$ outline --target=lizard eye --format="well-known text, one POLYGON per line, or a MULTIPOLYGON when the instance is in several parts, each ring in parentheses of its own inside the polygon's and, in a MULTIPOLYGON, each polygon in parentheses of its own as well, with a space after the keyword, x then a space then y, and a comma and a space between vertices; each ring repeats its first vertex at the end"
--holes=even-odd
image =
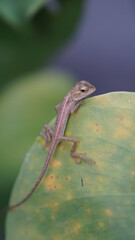
POLYGON ((88 86, 80 86, 80 90, 81 92, 85 92, 88 91, 88 86))

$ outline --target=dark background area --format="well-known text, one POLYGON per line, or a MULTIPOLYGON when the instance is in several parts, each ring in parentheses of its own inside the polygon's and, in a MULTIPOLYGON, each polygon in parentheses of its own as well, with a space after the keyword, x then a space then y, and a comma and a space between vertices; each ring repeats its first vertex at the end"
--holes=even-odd
POLYGON ((85 3, 83 15, 80 21, 80 23, 76 32, 70 41, 53 60, 50 65, 54 67, 66 70, 78 76, 78 79, 85 79, 92 82, 97 88, 96 94, 98 94, 113 91, 135 91, 135 2, 131 0, 94 0, 87 0, 85 3))

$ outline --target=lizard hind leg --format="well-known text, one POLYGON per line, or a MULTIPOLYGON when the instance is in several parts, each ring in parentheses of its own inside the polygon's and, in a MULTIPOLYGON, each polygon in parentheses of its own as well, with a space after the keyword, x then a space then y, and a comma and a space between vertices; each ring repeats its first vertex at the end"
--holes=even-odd
POLYGON ((78 142, 76 138, 62 137, 58 139, 61 141, 72 142, 73 144, 72 148, 71 149, 71 155, 77 164, 80 164, 81 162, 81 160, 87 161, 88 163, 95 164, 95 162, 91 159, 89 159, 89 158, 84 155, 86 154, 76 153, 75 154, 76 147, 78 142))
POLYGON ((45 131, 42 131, 40 134, 40 135, 45 141, 45 146, 50 142, 51 142, 53 135, 53 130, 47 125, 44 126, 45 131))

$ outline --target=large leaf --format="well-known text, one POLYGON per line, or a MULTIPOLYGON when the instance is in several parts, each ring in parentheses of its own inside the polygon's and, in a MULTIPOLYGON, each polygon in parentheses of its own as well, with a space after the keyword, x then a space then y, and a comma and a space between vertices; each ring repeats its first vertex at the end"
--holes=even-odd
POLYGON ((56 51, 61 47, 63 43, 67 41, 71 35, 80 17, 82 10, 83 0, 62 0, 60 10, 56 12, 49 12, 46 8, 42 9, 28 22, 18 29, 14 29, 2 21, 0 21, 0 79, 1 85, 4 84, 5 80, 9 79, 11 81, 15 77, 19 76, 23 73, 41 67, 41 64, 47 63, 56 51))
POLYGON ((3 19, 7 21, 11 24, 16 25, 21 23, 24 21, 36 12, 41 6, 47 2, 47 0, 22 0, 0 0, 0 16, 4 18, 3 19))
MULTIPOLYGON (((58 147, 53 157, 45 175, 40 185, 31 198, 21 206, 15 209, 8 214, 7 225, 7 240, 22 239, 40 239, 47 239, 51 240, 55 239, 79 239, 104 240, 135 239, 135 141, 135 126, 134 122, 135 114, 135 93, 117 92, 98 96, 85 101, 85 103, 69 120, 65 135, 78 138, 79 142, 76 152, 86 153, 89 157, 95 161, 95 166, 83 161, 80 165, 76 164, 70 155, 71 143, 61 143, 58 147)), ((14 188, 10 204, 17 202, 23 198, 31 189, 40 173, 46 157, 48 149, 43 150, 44 142, 39 136, 35 143, 27 154, 14 188)))

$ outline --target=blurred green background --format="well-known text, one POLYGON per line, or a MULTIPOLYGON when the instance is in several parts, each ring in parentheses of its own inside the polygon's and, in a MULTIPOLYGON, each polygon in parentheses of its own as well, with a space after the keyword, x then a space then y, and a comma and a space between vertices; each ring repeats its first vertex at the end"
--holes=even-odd
POLYGON ((54 4, 53 7, 49 5, 51 1, 42 0, 38 1, 34 0, 23 1, 19 0, 0 0, 0 210, 8 204, 9 196, 20 167, 25 155, 44 125, 50 121, 56 114, 54 108, 55 105, 60 102, 65 94, 71 87, 76 79, 70 74, 51 69, 47 70, 47 65, 50 60, 71 37, 75 30, 82 14, 84 0, 61 0, 54 4))

